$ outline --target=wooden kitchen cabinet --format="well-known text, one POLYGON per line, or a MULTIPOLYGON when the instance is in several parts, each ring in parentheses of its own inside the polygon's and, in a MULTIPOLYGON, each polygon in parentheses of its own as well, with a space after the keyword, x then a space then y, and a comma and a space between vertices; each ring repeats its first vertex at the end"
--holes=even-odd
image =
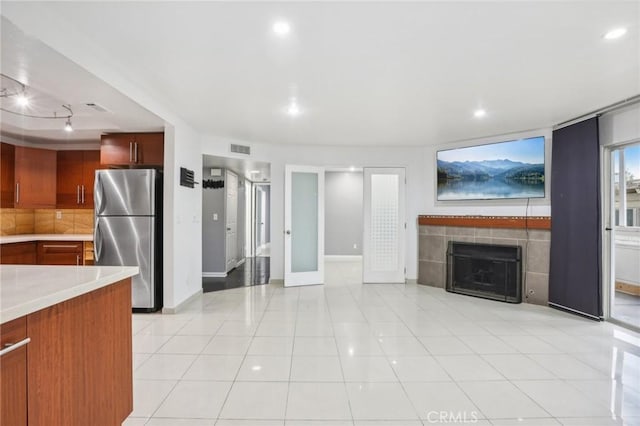
POLYGON ((83 265, 84 259, 84 255, 83 242, 79 241, 39 241, 37 244, 37 264, 42 265, 83 265))
POLYGON ((13 145, 5 143, 0 143, 0 207, 5 208, 13 208, 15 201, 15 148, 13 145))
POLYGON ((121 166, 163 166, 164 162, 164 133, 120 133, 101 136, 100 165, 121 166))
POLYGON ((27 384, 27 345, 21 346, 11 350, 9 348, 19 342, 24 342, 27 336, 26 316, 0 325, 0 348, 6 352, 0 356, 0 425, 26 426, 28 409, 27 384))
POLYGON ((19 146, 15 146, 15 180, 14 185, 15 189, 14 202, 13 207, 18 208, 53 208, 56 204, 56 151, 51 150, 19 146))
POLYGON ((95 171, 100 168, 100 151, 57 151, 57 165, 56 206, 59 208, 94 208, 93 189, 95 177, 95 171))
POLYGON ((131 280, 127 278, 112 285, 95 290, 0 325, 2 349, 8 343, 20 342, 28 337, 30 342, 2 355, 0 362, 0 424, 10 426, 53 426, 120 425, 133 410, 132 379, 131 299, 131 280))
POLYGON ((2 244, 0 248, 0 264, 36 264, 37 260, 36 251, 36 242, 20 242, 18 243, 12 243, 2 244))

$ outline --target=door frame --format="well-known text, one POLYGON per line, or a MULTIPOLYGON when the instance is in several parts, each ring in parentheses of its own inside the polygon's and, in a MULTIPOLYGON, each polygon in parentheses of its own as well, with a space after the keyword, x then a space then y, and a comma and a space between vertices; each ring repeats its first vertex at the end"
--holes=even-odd
POLYGON ((284 287, 324 284, 324 250, 325 216, 324 212, 325 184, 325 167, 313 166, 295 165, 285 164, 284 219, 284 287), (292 174, 296 172, 309 173, 315 173, 318 178, 318 194, 317 192, 318 201, 317 232, 318 230, 317 246, 317 270, 305 272, 291 272, 291 242, 292 216, 291 212, 292 182, 292 174))
POLYGON ((602 235, 602 275, 602 296, 603 316, 605 320, 639 332, 640 328, 633 325, 612 317, 612 304, 615 303, 615 275, 616 271, 615 266, 615 237, 616 233, 615 216, 615 179, 612 178, 612 174, 615 169, 613 152, 618 151, 631 146, 638 146, 640 143, 640 139, 636 139, 616 144, 608 145, 601 147, 601 194, 603 202, 601 204, 601 217, 603 218, 602 235))
POLYGON ((228 273, 238 266, 238 240, 237 236, 238 234, 237 230, 238 226, 238 185, 239 179, 237 174, 229 169, 225 169, 225 200, 224 204, 225 212, 225 272, 228 273), (230 178, 232 175, 235 179, 235 230, 231 230, 229 227, 229 192, 231 188, 230 183, 230 178), (235 241, 233 251, 229 245, 229 232, 232 231, 234 236, 233 241, 235 241))

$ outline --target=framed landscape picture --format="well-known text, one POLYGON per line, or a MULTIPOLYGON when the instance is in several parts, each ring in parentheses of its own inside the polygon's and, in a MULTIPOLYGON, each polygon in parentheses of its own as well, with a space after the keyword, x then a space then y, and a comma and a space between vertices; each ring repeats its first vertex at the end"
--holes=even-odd
POLYGON ((439 151, 436 156, 437 164, 437 201, 462 200, 477 200, 531 198, 545 198, 545 137, 539 136, 524 139, 439 151))

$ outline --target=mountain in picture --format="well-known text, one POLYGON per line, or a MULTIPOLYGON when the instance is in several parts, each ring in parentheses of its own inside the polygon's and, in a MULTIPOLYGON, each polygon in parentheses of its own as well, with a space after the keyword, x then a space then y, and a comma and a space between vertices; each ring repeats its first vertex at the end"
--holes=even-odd
POLYGON ((544 164, 532 164, 508 160, 509 159, 500 159, 496 160, 470 161, 459 162, 461 161, 449 162, 441 160, 437 160, 438 182, 454 181, 487 181, 493 179, 497 180, 512 181, 530 184, 544 183, 544 164))

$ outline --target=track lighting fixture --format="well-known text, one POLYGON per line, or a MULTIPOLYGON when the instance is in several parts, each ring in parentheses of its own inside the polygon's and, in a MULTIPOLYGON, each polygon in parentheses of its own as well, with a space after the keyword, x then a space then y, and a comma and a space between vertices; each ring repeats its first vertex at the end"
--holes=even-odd
POLYGON ((27 93, 27 86, 21 82, 4 74, 0 74, 2 81, 0 88, 0 100, 5 99, 13 98, 15 103, 12 109, 2 101, 0 104, 0 111, 25 117, 35 119, 65 119, 64 131, 71 132, 73 131, 71 120, 73 116, 73 112, 70 105, 64 105, 60 106, 65 110, 61 115, 60 111, 54 111, 50 114, 39 114, 32 111, 28 113, 27 108, 31 103, 27 93), (15 110, 15 106, 19 107, 19 110, 15 110))

